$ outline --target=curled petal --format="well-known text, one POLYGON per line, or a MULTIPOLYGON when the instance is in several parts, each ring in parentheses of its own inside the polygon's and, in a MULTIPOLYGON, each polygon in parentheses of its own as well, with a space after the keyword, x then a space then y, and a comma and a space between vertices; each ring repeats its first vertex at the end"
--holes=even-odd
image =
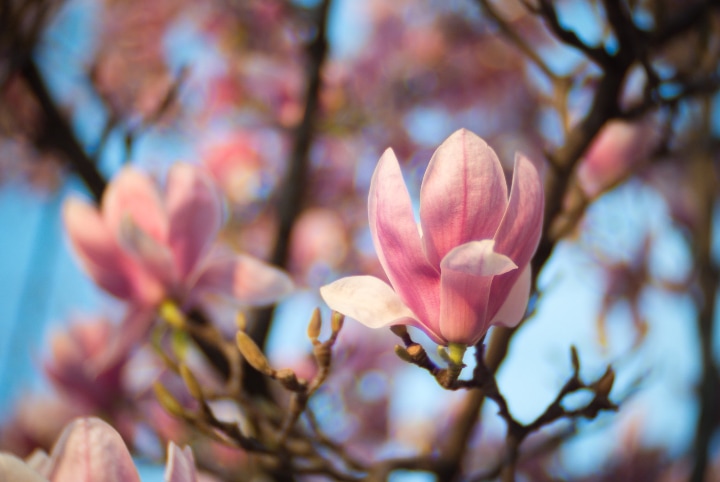
POLYGON ((178 163, 173 166, 169 172, 166 191, 166 204, 169 220, 169 244, 172 248, 180 277, 184 278, 193 270, 199 260, 207 251, 220 229, 222 220, 222 206, 220 198, 211 181, 200 168, 184 163, 178 163))
POLYGON ((497 313, 492 320, 490 324, 494 325, 498 324, 510 327, 515 327, 522 319, 527 307, 531 285, 531 268, 528 264, 522 271, 519 277, 511 289, 507 297, 497 313))
MULTIPOLYGON (((543 185, 539 174, 532 162, 519 153, 516 157, 512 186, 508 206, 502 221, 494 237, 496 242, 494 250, 511 258, 519 266, 524 266, 528 264, 537 247, 541 235, 542 227, 544 200, 543 185)), ((507 297, 509 292, 521 274, 519 270, 496 278, 491 289, 489 315, 493 319, 507 297)))
POLYGON ((415 326, 421 329, 437 343, 445 344, 444 340, 432 329, 422 324, 410 308, 405 305, 400 297, 393 291, 391 287, 381 280, 371 276, 354 276, 340 279, 330 284, 320 288, 320 294, 329 307, 334 310, 358 321, 371 328, 377 328, 401 324, 405 324, 415 326))
POLYGON ((508 257, 494 251, 495 241, 486 239, 481 241, 472 241, 453 248, 443 259, 441 264, 442 270, 450 270, 462 272, 478 276, 490 276, 502 274, 517 268, 517 265, 508 257))
POLYGON ((129 166, 122 169, 108 186, 102 200, 102 208, 103 218, 114 235, 119 234, 124 217, 129 216, 137 226, 159 243, 163 243, 167 240, 168 230, 168 220, 157 187, 148 176, 129 166))
MULTIPOLYGON (((392 150, 388 148, 381 158, 376 168, 371 182, 368 205, 370 230, 379 259, 390 282, 404 303, 426 324, 437 323, 439 308, 438 271, 427 262, 413 214, 411 200, 397 160, 392 150)), ((431 329, 436 332, 436 325, 431 329)))
POLYGON ((443 337, 449 341, 468 345, 476 343, 485 333, 490 325, 487 313, 491 285, 495 277, 518 269, 511 259, 494 251, 495 242, 491 240, 484 240, 467 243, 452 249, 442 261, 440 329, 443 337))
POLYGON ((80 481, 133 482, 140 481, 138 474, 128 450, 118 432, 105 422, 97 418, 81 418, 74 421, 67 426, 56 443, 52 451, 49 478, 54 481, 80 481))
POLYGON ((168 457, 164 479, 167 482, 196 482, 197 480, 194 458, 191 448, 186 446, 182 449, 173 442, 170 442, 168 448, 168 457))
POLYGON ((47 482, 47 479, 20 459, 12 454, 0 453, 0 481, 25 482, 47 482))
POLYGON ((293 290, 293 283, 287 274, 281 270, 253 257, 245 255, 224 254, 210 258, 202 269, 193 289, 193 296, 200 296, 204 293, 211 292, 229 296, 241 304, 256 306, 267 305, 277 301, 288 294, 293 290))
POLYGON ((455 247, 468 241, 492 238, 501 220, 508 201, 507 188, 502 167, 495 153, 480 137, 465 129, 460 129, 447 138, 436 150, 424 175, 420 197, 420 215, 424 234, 424 245, 428 260, 437 267, 448 252, 455 247))

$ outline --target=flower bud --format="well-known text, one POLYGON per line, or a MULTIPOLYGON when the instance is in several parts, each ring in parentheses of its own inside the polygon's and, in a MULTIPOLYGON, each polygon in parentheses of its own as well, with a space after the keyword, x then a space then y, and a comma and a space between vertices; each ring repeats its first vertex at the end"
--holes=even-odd
POLYGON ((318 338, 320 334, 322 323, 321 315, 319 308, 315 308, 311 316, 310 321, 307 328, 307 334, 310 340, 314 343, 318 343, 318 338))
POLYGON ((161 318, 177 329, 184 329, 186 319, 184 314, 172 300, 164 300, 159 307, 159 314, 161 318))
POLYGON ((163 408, 171 414, 177 417, 184 417, 185 413, 183 408, 179 401, 158 381, 153 384, 153 387, 156 397, 163 408))
POLYGON ((238 332, 236 336, 237 345, 242 355, 250 365, 260 372, 270 376, 274 375, 274 371, 270 366, 268 361, 260 349, 250 337, 245 332, 238 332))
POLYGON ((191 396, 197 400, 203 400, 203 393, 200 385, 197 379, 189 368, 186 364, 182 363, 179 367, 179 371, 182 378, 191 396))

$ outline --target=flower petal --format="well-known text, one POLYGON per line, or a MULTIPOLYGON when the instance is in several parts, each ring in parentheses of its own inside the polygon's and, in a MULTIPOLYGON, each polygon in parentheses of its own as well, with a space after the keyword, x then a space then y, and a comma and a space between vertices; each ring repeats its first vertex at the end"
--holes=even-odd
POLYGON ((491 321, 491 325, 498 324, 509 327, 515 327, 522 319, 526 311, 531 287, 531 268, 529 263, 522 271, 519 277, 511 289, 507 297, 497 313, 491 321))
POLYGON ((47 482, 47 479, 34 470, 27 464, 17 457, 8 453, 0 453, 0 481, 25 482, 47 482))
POLYGON ((81 200, 74 198, 70 198, 64 203, 63 210, 64 223, 72 246, 86 272, 100 287, 112 295, 122 299, 129 299, 133 296, 134 290, 131 278, 128 274, 126 264, 124 260, 125 256, 121 251, 113 235, 104 223, 97 209, 81 200))
POLYGON ((277 301, 288 294, 293 290, 293 283, 285 272, 249 255, 225 254, 212 256, 201 269, 199 276, 193 288, 193 297, 199 297, 208 292, 213 292, 231 297, 238 302, 245 305, 256 306, 267 305, 277 301))
POLYGON ((495 277, 518 269, 511 259, 494 251, 495 242, 490 240, 470 242, 454 248, 442 260, 440 328, 442 336, 449 341, 468 345, 475 344, 486 332, 490 325, 489 320, 486 315, 488 307, 491 286, 495 277))
POLYGON ((170 442, 168 448, 168 458, 164 478, 166 482, 197 482, 195 464, 193 454, 191 448, 186 446, 183 450, 173 442, 170 442))
POLYGON ((392 150, 388 148, 380 159, 374 173, 370 188, 368 205, 370 229, 379 260, 391 284, 404 303, 426 324, 432 323, 432 331, 436 333, 439 308, 438 272, 427 261, 413 214, 411 200, 397 160, 392 150))
POLYGON ((128 450, 118 432, 105 422, 97 418, 81 418, 75 420, 67 426, 54 446, 51 456, 50 480, 57 481, 71 481, 86 482, 100 480, 107 482, 129 482, 140 481, 138 474, 128 450))
POLYGON ((507 186, 502 167, 495 153, 480 137, 465 129, 460 129, 447 138, 434 153, 424 176, 420 196, 420 213, 425 251, 428 259, 433 266, 439 267, 441 261, 452 248, 472 240, 491 239, 498 227, 508 202, 507 186))
MULTIPOLYGON (((531 161, 521 154, 517 154, 515 164, 512 187, 508 206, 502 221, 494 237, 496 242, 495 250, 511 258, 519 266, 524 266, 528 264, 536 249, 541 235, 543 218, 544 198, 543 186, 539 173, 531 161)), ((491 291, 488 317, 494 318, 521 273, 518 269, 495 278, 491 291)))
POLYGON ((200 168, 184 163, 178 163, 173 166, 169 172, 166 190, 166 203, 169 219, 169 243, 172 248, 179 271, 179 276, 183 279, 190 274, 200 258, 206 253, 221 227, 222 217, 222 206, 220 198, 211 180, 200 168))
POLYGON ((443 259, 441 264, 442 270, 450 270, 457 271, 477 276, 490 276, 502 274, 517 268, 517 265, 508 257, 494 251, 495 240, 486 239, 481 241, 472 241, 453 248, 443 259))
POLYGON ((168 220, 156 185, 148 176, 129 166, 124 168, 119 172, 108 186, 102 200, 102 214, 111 232, 115 235, 119 234, 123 220, 127 215, 147 234, 160 243, 164 243, 167 239, 168 229, 168 220))
POLYGON ((354 276, 342 278, 320 288, 320 295, 331 309, 354 319, 371 328, 377 328, 402 324, 415 326, 421 329, 437 343, 446 344, 445 340, 430 327, 425 326, 390 286, 381 280, 372 276, 354 276))
POLYGON ((124 251, 130 255, 149 273, 163 285, 166 294, 171 293, 176 287, 178 276, 172 253, 166 245, 160 243, 141 229, 129 215, 125 215, 120 225, 120 230, 118 234, 118 240, 124 251))

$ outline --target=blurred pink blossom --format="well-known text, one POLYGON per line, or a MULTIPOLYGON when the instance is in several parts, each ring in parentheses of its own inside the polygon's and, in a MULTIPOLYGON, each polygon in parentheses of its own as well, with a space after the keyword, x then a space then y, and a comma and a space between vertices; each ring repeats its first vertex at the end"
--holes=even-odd
POLYGON ((325 208, 311 208, 302 213, 295 224, 291 236, 291 247, 290 264, 294 271, 311 282, 313 278, 322 277, 322 271, 337 268, 347 255, 348 249, 348 241, 343 220, 335 211, 325 208))
POLYGON ((588 196, 595 197, 620 180, 641 162, 645 161, 660 140, 659 133, 651 121, 645 120, 632 123, 619 120, 608 122, 597 135, 585 153, 584 158, 578 169, 578 178, 584 191, 588 196))
POLYGON ((257 259, 217 249, 210 249, 220 229, 222 221, 222 204, 211 180, 200 168, 179 162, 171 168, 163 197, 149 177, 132 167, 126 167, 116 176, 105 192, 100 209, 78 199, 70 198, 64 206, 64 220, 73 247, 86 271, 100 287, 109 293, 142 308, 153 308, 163 300, 170 299, 186 307, 199 303, 210 293, 227 296, 242 304, 262 305, 274 302, 292 289, 292 283, 287 275, 257 259))
POLYGON ((234 135, 231 139, 211 145, 203 154, 203 162, 214 180, 230 201, 235 204, 246 204, 254 200, 259 196, 262 185, 262 170, 263 164, 255 142, 249 135, 234 135))
POLYGON ((111 322, 105 319, 98 319, 91 322, 73 323, 67 331, 54 334, 49 342, 52 358, 44 362, 45 372, 56 387, 72 398, 74 403, 78 403, 85 408, 108 413, 118 401, 123 400, 122 372, 129 357, 129 350, 120 351, 111 349, 117 329, 111 322))
MULTIPOLYGON (((97 418, 78 418, 66 426, 49 455, 41 451, 37 451, 25 462, 8 454, 0 454, 0 480, 10 480, 18 482, 31 482, 48 480, 52 482, 75 482, 80 481, 131 482, 140 480, 129 451, 119 433, 105 422, 97 418)), ((189 447, 181 449, 171 442, 168 449, 168 460, 164 479, 169 482, 193 482, 198 480, 192 453, 189 447)))
POLYGON ((371 183, 368 206, 370 227, 376 251, 391 285, 371 276, 356 276, 341 279, 321 288, 321 294, 331 308, 374 328, 399 324, 417 326, 438 344, 476 344, 493 324, 515 325, 522 319, 528 299, 531 279, 529 262, 540 239, 544 201, 543 188, 539 173, 531 161, 520 154, 516 155, 514 176, 509 199, 502 167, 495 153, 481 138, 463 128, 452 134, 435 152, 425 173, 420 194, 420 233, 413 212, 412 203, 395 155, 391 149, 386 150, 377 166, 371 183))

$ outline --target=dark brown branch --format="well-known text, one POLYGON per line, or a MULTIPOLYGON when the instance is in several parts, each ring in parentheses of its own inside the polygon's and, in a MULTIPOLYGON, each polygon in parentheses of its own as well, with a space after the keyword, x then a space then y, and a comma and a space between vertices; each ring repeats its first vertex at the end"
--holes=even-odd
MULTIPOLYGON (((318 111, 322 69, 326 58, 328 49, 327 32, 327 23, 331 0, 324 0, 317 8, 317 34, 308 46, 307 85, 303 118, 295 130, 289 170, 279 192, 278 211, 279 218, 275 244, 271 260, 274 265, 283 267, 287 265, 291 229, 304 206, 309 176, 309 152, 313 141, 318 111)), ((271 327, 271 323, 274 312, 274 306, 259 312, 255 321, 247 332, 260 347, 264 346, 271 327)), ((263 378, 251 370, 246 370, 246 377, 243 383, 247 391, 252 394, 268 396, 267 387, 263 378)))
MULTIPOLYGON (((718 289, 720 278, 712 256, 713 218, 713 211, 718 185, 712 160, 705 154, 699 154, 691 163, 694 176, 693 185, 699 199, 699 219, 692 238, 694 242, 695 265, 700 291, 696 296, 695 302, 698 307, 697 323, 702 373, 699 390, 700 412, 697 423, 693 448, 693 465, 690 482, 702 482, 705 478, 708 461, 710 441, 718 426, 717 408, 720 403, 720 387, 717 368, 714 361, 713 346, 718 289)), ((710 138, 710 99, 705 99, 704 137, 710 138)))
POLYGON ((61 154, 70 167, 80 176, 95 200, 99 203, 107 183, 92 160, 81 146, 69 123, 62 114, 50 94, 43 78, 33 59, 28 59, 21 69, 20 73, 33 93, 41 108, 44 116, 35 142, 40 149, 54 151, 61 154))
POLYGON ((576 33, 562 26, 558 17, 556 9, 551 0, 540 0, 536 12, 540 14, 547 23, 551 31, 563 42, 567 45, 576 49, 601 66, 609 66, 612 62, 612 57, 607 53, 603 47, 593 47, 586 44, 578 37, 576 33))

